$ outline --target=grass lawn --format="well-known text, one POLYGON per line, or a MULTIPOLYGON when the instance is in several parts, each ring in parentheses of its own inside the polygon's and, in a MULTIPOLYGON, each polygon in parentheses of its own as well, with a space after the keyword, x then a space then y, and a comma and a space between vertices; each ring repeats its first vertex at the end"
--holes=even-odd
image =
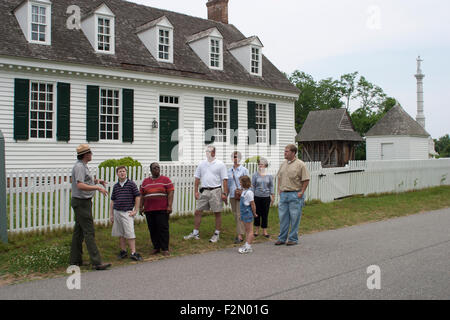
MULTIPOLYGON (((443 186, 434 188, 398 194, 386 194, 349 198, 329 203, 323 203, 316 201, 308 202, 304 209, 300 227, 300 234, 305 234, 387 219, 427 211, 450 207, 450 186, 443 186)), ((60 230, 46 233, 31 233, 10 235, 8 244, 0 243, 0 285, 4 284, 62 275, 66 275, 65 271, 68 266, 68 259, 72 234, 72 230, 60 230)), ((203 217, 200 232, 201 240, 183 241, 183 236, 189 234, 193 228, 193 216, 179 217, 172 218, 170 224, 170 257, 156 256, 149 256, 152 249, 146 222, 137 223, 135 227, 137 250, 142 255, 145 261, 151 261, 189 254, 197 254, 209 251, 238 246, 234 244, 235 232, 234 218, 232 212, 225 212, 222 217, 222 230, 219 242, 211 245, 208 241, 215 227, 214 215, 208 214, 203 217)), ((104 262, 112 262, 114 268, 121 265, 136 263, 128 259, 118 261, 116 257, 119 251, 117 238, 111 237, 111 226, 96 226, 96 241, 104 262)), ((256 242, 275 241, 279 230, 277 208, 271 208, 269 215, 269 239, 260 236, 256 238, 256 242)), ((87 251, 84 247, 84 261, 89 262, 87 251)), ((82 271, 89 271, 90 267, 81 267, 82 271)))

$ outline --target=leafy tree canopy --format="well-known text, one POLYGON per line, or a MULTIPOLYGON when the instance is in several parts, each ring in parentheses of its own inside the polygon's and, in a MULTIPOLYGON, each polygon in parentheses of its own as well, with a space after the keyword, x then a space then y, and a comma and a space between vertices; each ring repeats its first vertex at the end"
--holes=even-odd
MULTIPOLYGON (((363 76, 358 76, 358 72, 355 72, 342 75, 338 81, 331 78, 315 81, 312 76, 304 72, 296 70, 291 75, 287 75, 289 80, 300 89, 301 93, 295 107, 295 121, 297 133, 299 132, 307 117, 310 111, 341 108, 345 107, 350 114, 355 130, 362 136, 396 104, 396 100, 385 93, 382 88, 370 82, 363 76), (351 114, 350 109, 351 103, 354 110, 351 114)), ((357 154, 357 160, 365 159, 365 144, 363 143, 358 147, 357 154)))
POLYGON ((435 147, 436 152, 439 153, 439 158, 450 157, 450 138, 449 134, 446 134, 438 139, 434 139, 435 147))

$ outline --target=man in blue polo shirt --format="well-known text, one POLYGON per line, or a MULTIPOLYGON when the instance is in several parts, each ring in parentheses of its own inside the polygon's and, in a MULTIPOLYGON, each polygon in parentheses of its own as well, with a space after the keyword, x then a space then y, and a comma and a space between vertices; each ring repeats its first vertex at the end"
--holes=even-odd
POLYGON ((143 259, 140 254, 136 252, 135 242, 134 221, 134 217, 138 211, 140 198, 140 193, 135 183, 127 178, 127 171, 125 166, 118 166, 116 170, 119 180, 114 186, 111 197, 110 210, 110 220, 113 224, 112 233, 112 237, 119 237, 120 252, 118 256, 119 259, 123 259, 127 257, 127 241, 131 251, 130 258, 136 261, 142 261, 143 259))

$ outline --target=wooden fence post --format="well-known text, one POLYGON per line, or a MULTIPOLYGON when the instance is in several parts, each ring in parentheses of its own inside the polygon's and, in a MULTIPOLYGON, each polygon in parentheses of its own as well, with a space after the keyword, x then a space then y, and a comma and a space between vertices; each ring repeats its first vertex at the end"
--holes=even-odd
POLYGON ((6 243, 8 242, 7 223, 6 202, 7 204, 6 187, 6 181, 5 158, 5 142, 3 134, 0 129, 0 238, 2 242, 6 243))

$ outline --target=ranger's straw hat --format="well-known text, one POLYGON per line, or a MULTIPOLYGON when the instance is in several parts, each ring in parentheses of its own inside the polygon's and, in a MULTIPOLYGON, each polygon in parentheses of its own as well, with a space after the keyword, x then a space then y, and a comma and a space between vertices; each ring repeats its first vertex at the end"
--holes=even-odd
POLYGON ((81 155, 91 152, 90 148, 88 144, 80 144, 76 149, 78 157, 80 155, 81 155))

